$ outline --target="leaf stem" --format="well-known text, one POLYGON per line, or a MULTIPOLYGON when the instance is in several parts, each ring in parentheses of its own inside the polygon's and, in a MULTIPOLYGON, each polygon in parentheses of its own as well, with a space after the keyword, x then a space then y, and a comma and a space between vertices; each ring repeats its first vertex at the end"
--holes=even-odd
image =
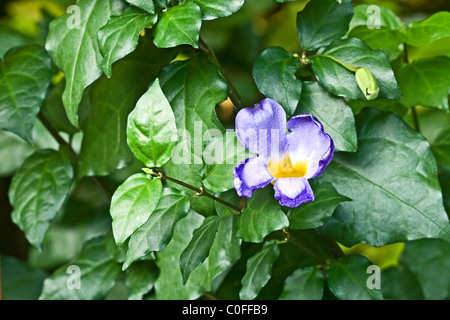
POLYGON ((290 233, 285 229, 283 229, 283 231, 286 236, 286 237, 285 241, 289 242, 296 246, 304 252, 319 262, 323 265, 327 265, 328 264, 327 260, 321 257, 311 250, 305 246, 299 241, 290 233))
POLYGON ((170 177, 167 176, 161 169, 157 168, 158 172, 158 174, 150 174, 160 179, 163 179, 180 185, 197 193, 194 196, 198 197, 203 196, 207 197, 224 205, 230 208, 235 211, 239 214, 241 213, 241 209, 238 207, 228 202, 213 195, 206 191, 204 187, 202 186, 199 188, 193 186, 177 179, 170 177))
MULTIPOLYGON (((59 145, 64 147, 68 149, 74 163, 78 165, 78 159, 79 161, 78 155, 72 147, 70 143, 66 142, 60 135, 50 122, 41 111, 38 116, 39 120, 40 120, 47 130, 57 142, 59 145)), ((99 178, 90 175, 89 179, 98 189, 101 193, 107 202, 110 203, 112 195, 111 195, 98 179, 99 178)))
POLYGON ((230 99, 237 110, 244 109, 246 105, 242 97, 227 74, 225 70, 217 58, 213 50, 204 42, 202 38, 199 38, 199 49, 208 56, 212 60, 227 83, 228 87, 228 92, 230 99))
POLYGON ((355 66, 352 66, 332 56, 324 54, 318 54, 313 56, 312 55, 311 59, 315 57, 322 57, 327 58, 339 64, 348 70, 352 72, 356 72, 359 67, 355 66))
MULTIPOLYGON (((415 106, 414 105, 411 109, 411 112, 414 125, 416 131, 420 133, 420 128, 417 111, 415 106)), ((408 46, 407 43, 404 43, 403 45, 404 49, 403 54, 403 62, 407 64, 409 64, 408 50, 408 46)))

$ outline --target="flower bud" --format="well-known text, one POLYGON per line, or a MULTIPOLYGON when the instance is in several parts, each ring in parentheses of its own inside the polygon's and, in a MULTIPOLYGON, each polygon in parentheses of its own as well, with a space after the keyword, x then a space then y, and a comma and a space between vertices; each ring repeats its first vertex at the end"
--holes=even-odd
POLYGON ((359 87, 362 91, 367 100, 373 100, 377 98, 379 93, 379 87, 375 78, 371 71, 366 68, 358 68, 355 73, 356 80, 359 87))

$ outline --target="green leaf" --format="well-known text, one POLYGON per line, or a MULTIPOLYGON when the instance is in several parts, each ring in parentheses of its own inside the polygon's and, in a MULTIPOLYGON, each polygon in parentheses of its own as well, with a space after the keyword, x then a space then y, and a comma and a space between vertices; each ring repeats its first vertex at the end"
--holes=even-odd
POLYGON ((329 267, 327 274, 327 280, 329 288, 334 295, 339 299, 344 300, 379 300, 383 299, 381 290, 376 288, 370 289, 367 285, 367 281, 371 274, 367 273, 367 269, 372 263, 365 257, 357 255, 351 255, 332 262, 329 267))
POLYGON ((40 150, 35 153, 26 159, 20 168, 15 174, 12 180, 9 190, 9 200, 14 209, 11 215, 13 222, 24 232, 27 239, 31 244, 40 250, 44 236, 50 224, 62 206, 71 188, 73 179, 73 170, 70 157, 68 152, 64 150, 59 152, 52 150, 40 150))
POLYGON ((127 2, 149 13, 154 14, 156 13, 156 9, 155 7, 154 0, 124 0, 127 2))
POLYGON ((371 50, 364 42, 356 38, 351 38, 342 40, 335 41, 322 52, 314 57, 312 64, 313 70, 320 84, 331 93, 337 96, 342 96, 354 99, 364 100, 365 98, 357 84, 354 71, 351 71, 344 67, 341 63, 354 67, 363 67, 371 71, 377 80, 380 91, 378 98, 397 99, 401 98, 401 93, 398 87, 395 77, 388 59, 382 50, 371 50))
POLYGON ((450 171, 450 126, 442 129, 434 140, 432 144, 432 149, 437 161, 439 167, 443 167, 450 171))
POLYGON ((319 268, 315 267, 305 267, 297 270, 285 280, 284 285, 283 292, 281 293, 280 300, 321 300, 322 298, 324 285, 325 283, 323 273, 319 268))
POLYGON ((76 3, 79 9, 80 17, 79 26, 76 25, 77 15, 68 13, 56 19, 51 22, 48 36, 46 40, 46 48, 54 62, 64 73, 66 81, 66 85, 63 97, 63 102, 70 122, 76 127, 78 127, 78 106, 82 98, 84 90, 88 86, 101 76, 102 72, 103 58, 100 52, 98 42, 98 32, 107 22, 111 15, 117 14, 119 2, 108 0, 89 1, 91 0, 80 0, 76 3))
POLYGON ((272 47, 265 50, 256 61, 253 68, 253 76, 259 89, 265 96, 278 102, 285 110, 288 117, 293 115, 301 96, 302 90, 302 82, 296 78, 295 73, 301 64, 299 58, 295 55, 287 51, 280 47, 272 47))
POLYGON ((386 270, 382 270, 381 277, 381 288, 383 296, 385 300, 424 300, 423 294, 419 283, 414 274, 407 268, 403 266, 399 266, 395 268, 390 268, 386 270))
POLYGON ((357 26, 351 30, 348 34, 348 38, 358 38, 365 42, 371 49, 382 49, 391 60, 399 56, 402 51, 398 47, 405 42, 405 37, 402 31, 383 28, 379 29, 370 29, 365 26, 357 26))
POLYGON ((411 107, 417 105, 422 105, 430 107, 434 107, 445 111, 449 111, 448 96, 450 85, 450 78, 447 71, 450 69, 450 57, 438 56, 439 57, 426 58, 414 61, 410 64, 404 64, 398 73, 398 82, 402 91, 403 95, 402 103, 407 107, 411 107))
POLYGON ((42 103, 46 94, 49 83, 51 79, 51 69, 50 60, 44 49, 36 45, 14 48, 6 53, 4 60, 0 60, 0 128, 13 132, 28 142, 32 142, 31 132, 37 118, 42 103))
POLYGON ((442 204, 442 195, 437 176, 437 167, 434 157, 426 140, 395 115, 369 109, 360 113, 357 123, 358 143, 359 147, 357 153, 337 153, 325 172, 321 176, 319 180, 331 182, 339 194, 350 197, 353 201, 340 203, 332 217, 324 226, 323 231, 347 247, 363 242, 376 246, 427 237, 438 237, 450 240, 450 224, 442 204))
POLYGON ((126 275, 125 284, 130 289, 129 293, 128 300, 142 300, 143 296, 151 290, 158 275, 158 269, 152 261, 139 261, 131 266, 126 275))
POLYGON ((10 176, 19 168, 22 163, 33 151, 32 146, 14 134, 6 131, 0 130, 0 163, 2 163, 0 170, 0 177, 5 177, 10 176), (12 158, 15 161, 11 161, 12 158))
MULTIPOLYGON (((215 106, 226 99, 228 94, 226 83, 219 73, 216 66, 203 55, 196 55, 190 59, 185 61, 175 62, 164 68, 159 77, 162 89, 170 104, 175 115, 176 125, 180 133, 179 142, 173 150, 171 160, 164 166, 164 170, 167 175, 173 177, 183 177, 183 181, 192 185, 200 187, 202 182, 201 171, 203 166, 202 153, 205 144, 209 142, 211 132, 216 132, 216 136, 226 131, 215 113, 215 106)), ((177 184, 172 187, 181 188, 177 184)))
MULTIPOLYGON (((397 30, 401 29, 403 26, 402 20, 392 11, 385 7, 381 6, 376 6, 377 13, 374 9, 375 9, 373 5, 365 4, 359 4, 354 7, 354 14, 351 21, 349 26, 350 30, 360 26, 365 26, 367 29, 370 24, 374 25, 378 21, 381 29, 388 28, 388 29, 397 30), (375 18, 380 20, 375 20, 375 18), (379 15, 376 14, 379 12, 379 15)), ((376 30, 374 29, 368 29, 371 30, 376 30)))
POLYGON ((73 136, 78 131, 69 121, 66 114, 62 100, 62 95, 64 90, 65 84, 65 80, 63 79, 55 85, 47 95, 41 107, 41 111, 44 116, 52 125, 56 131, 61 132, 65 132, 73 136))
POLYGON ((177 222, 186 215, 189 210, 189 199, 187 195, 181 191, 169 188, 165 188, 162 193, 160 201, 146 222, 132 234, 128 243, 128 248, 125 261, 123 267, 124 271, 132 262, 152 252, 163 250, 172 238, 174 228, 177 222))
POLYGON ((408 267, 416 277, 421 288, 425 299, 434 300, 446 300, 450 298, 450 276, 448 271, 450 267, 450 243, 439 239, 424 239, 405 243, 405 248, 400 259, 400 264, 408 267))
POLYGON ((170 105, 160 87, 158 78, 155 81, 145 94, 139 99, 134 110, 129 114, 127 128, 127 142, 130 149, 138 160, 142 162, 148 167, 161 167, 170 160, 172 151, 177 141, 175 117, 170 105))
POLYGON ((179 257, 190 241, 194 230, 201 226, 204 218, 192 210, 187 216, 179 221, 175 227, 174 236, 166 248, 162 251, 157 253, 157 264, 160 270, 160 274, 155 284, 156 299, 161 300, 189 300, 196 299, 206 292, 211 291, 213 282, 217 278, 228 270, 240 258, 239 241, 235 235, 234 220, 234 216, 228 216, 222 219, 213 244, 208 257, 204 262, 191 273, 187 282, 183 286, 181 271, 179 267, 179 257))
POLYGON ((32 39, 25 36, 6 24, 7 25, 0 25, 0 37, 2 40, 0 44, 0 59, 3 59, 5 54, 11 49, 17 47, 28 45, 34 41, 32 39))
POLYGON ((244 0, 229 0, 225 1, 221 0, 185 0, 181 2, 184 3, 191 1, 196 3, 200 7, 202 14, 202 20, 212 20, 217 18, 229 16, 238 11, 244 4, 244 0))
POLYGON ((105 73, 110 78, 112 74, 112 64, 116 61, 124 57, 136 49, 141 31, 145 28, 152 26, 156 23, 157 17, 156 15, 151 15, 139 9, 130 7, 122 15, 112 17, 105 26, 100 29, 98 35, 100 51, 104 59, 103 61, 102 68, 105 73))
POLYGON ((16 258, 2 254, 1 259, 2 283, 2 300, 37 300, 42 289, 43 282, 47 274, 42 270, 30 268, 28 265, 16 258))
POLYGON ((304 50, 314 50, 328 45, 335 40, 339 39, 347 33, 353 14, 352 0, 346 0, 341 1, 333 0, 323 0, 319 1, 315 0, 308 3, 303 11, 299 12, 297 16, 297 28, 300 41, 304 50))
POLYGON ((92 176, 107 175, 118 169, 129 165, 133 160, 133 156, 128 147, 126 131, 128 116, 135 106, 140 97, 145 93, 149 85, 156 77, 163 67, 169 63, 178 53, 178 49, 160 49, 155 47, 151 37, 141 37, 139 45, 135 51, 120 61, 114 64, 113 69, 114 74, 109 80, 105 75, 94 83, 88 95, 82 100, 90 106, 91 111, 81 125, 84 134, 80 154, 79 177, 86 175, 92 176))
POLYGON ((105 241, 103 237, 98 237, 88 242, 79 256, 73 261, 59 268, 50 276, 44 282, 44 287, 39 299, 42 300, 98 300, 105 296, 109 290, 113 287, 120 272, 120 268, 119 264, 115 262, 113 256, 105 251, 105 241), (79 270, 80 280, 79 278, 80 289, 73 288, 68 284, 76 284, 77 276, 76 270, 79 270), (73 273, 69 267, 74 267, 75 272, 73 273))
POLYGON ((434 41, 450 36, 450 12, 447 11, 437 12, 426 19, 419 22, 415 22, 410 25, 409 26, 406 31, 406 40, 407 44, 414 46, 423 46, 431 43, 434 41))
POLYGON ((237 236, 247 242, 262 242, 265 236, 274 231, 283 229, 289 226, 289 220, 282 210, 278 202, 274 197, 273 188, 267 186, 266 188, 254 191, 253 195, 248 201, 247 207, 243 209, 237 221, 237 236))
POLYGON ((312 187, 314 192, 315 201, 306 203, 296 208, 289 209, 288 215, 289 219, 289 227, 292 229, 304 229, 315 228, 321 226, 329 220, 338 204, 345 201, 351 201, 350 198, 340 195, 336 190, 331 183, 326 182, 312 183, 312 187))
POLYGON ((278 246, 274 240, 272 240, 265 243, 262 249, 248 260, 245 274, 241 281, 242 287, 239 293, 240 300, 251 300, 255 298, 263 287, 267 284, 271 276, 271 272, 272 266, 279 256, 280 252, 278 246))
POLYGON ((148 220, 150 216, 158 204, 162 191, 162 185, 160 179, 150 179, 144 174, 134 174, 118 187, 112 198, 110 211, 112 219, 112 227, 115 240, 118 246, 122 246, 126 239, 148 220))
POLYGON ((295 114, 309 113, 316 117, 324 125, 324 131, 328 133, 332 138, 337 151, 355 152, 357 149, 357 141, 354 116, 351 109, 344 99, 334 97, 316 82, 304 82, 301 99, 297 108, 295 114))
POLYGON ((180 267, 183 280, 183 284, 185 284, 193 270, 199 266, 208 256, 218 230, 221 218, 214 216, 210 216, 205 219, 200 227, 194 230, 193 236, 187 246, 181 254, 180 259, 180 267))
POLYGON ((237 139, 235 132, 227 132, 224 136, 220 135, 210 143, 206 147, 203 151, 203 160, 205 164, 202 176, 203 178, 202 183, 207 189, 215 193, 229 190, 233 188, 233 170, 241 162, 248 158, 249 152, 241 145, 237 139))
POLYGON ((167 11, 162 13, 156 26, 153 28, 154 42, 157 47, 164 48, 174 47, 179 45, 186 44, 193 46, 194 48, 198 48, 198 43, 200 30, 202 23, 202 14, 199 6, 193 2, 187 2, 186 4, 170 7, 167 11))

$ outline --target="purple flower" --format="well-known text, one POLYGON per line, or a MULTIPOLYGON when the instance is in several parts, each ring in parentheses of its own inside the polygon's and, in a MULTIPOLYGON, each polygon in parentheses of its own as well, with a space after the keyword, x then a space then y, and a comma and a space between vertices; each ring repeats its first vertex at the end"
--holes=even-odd
POLYGON ((247 159, 234 169, 234 186, 239 196, 250 198, 254 190, 264 187, 270 183, 274 184, 275 196, 281 205, 293 208, 310 201, 314 201, 314 195, 307 179, 315 178, 323 172, 332 159, 334 152, 334 143, 330 136, 324 132, 322 124, 313 116, 309 114, 295 115, 286 122, 286 112, 276 101, 266 98, 251 108, 242 109, 236 116, 236 133, 239 141, 249 151, 259 156, 247 159))

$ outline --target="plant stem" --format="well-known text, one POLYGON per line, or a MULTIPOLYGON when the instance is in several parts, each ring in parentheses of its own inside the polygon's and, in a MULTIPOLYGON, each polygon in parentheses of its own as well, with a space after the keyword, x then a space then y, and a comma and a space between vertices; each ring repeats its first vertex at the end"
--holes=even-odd
MULTIPOLYGON (((67 148, 68 149, 75 164, 78 164, 78 155, 72 147, 70 143, 66 142, 60 135, 43 113, 39 113, 38 117, 47 130, 58 143, 59 145, 67 148)), ((111 201, 111 195, 98 179, 94 176, 90 176, 89 179, 98 189, 108 203, 111 201)))
MULTIPOLYGON (((417 111, 415 106, 414 105, 411 109, 411 112, 415 129, 416 129, 416 131, 420 133, 420 128, 417 111)), ((403 48, 404 46, 403 59, 404 63, 409 64, 408 50, 408 46, 407 43, 404 43, 403 48)))
POLYGON ((416 108, 415 106, 411 108, 411 112, 414 124, 414 126, 416 130, 416 131, 420 133, 421 131, 420 132, 420 128, 417 112, 416 108))
POLYGON ((286 241, 292 243, 304 252, 310 256, 315 259, 323 265, 326 265, 327 263, 326 259, 323 258, 318 255, 305 246, 288 232, 286 229, 283 229, 283 231, 286 235, 287 236, 286 241))
POLYGON ((355 66, 352 66, 340 60, 335 58, 335 57, 324 54, 318 54, 312 57, 311 56, 311 60, 313 57, 322 57, 327 58, 339 64, 348 70, 352 72, 356 72, 359 67, 355 66))
POLYGON ((199 37, 199 49, 203 52, 210 57, 210 58, 214 63, 218 69, 220 73, 224 78, 227 83, 228 87, 228 92, 230 99, 237 110, 244 109, 246 105, 242 97, 222 66, 218 60, 213 50, 199 37))
POLYGON ((169 177, 162 171, 159 168, 157 169, 159 174, 153 176, 157 177, 157 178, 166 180, 180 185, 191 190, 196 192, 195 196, 200 197, 200 196, 204 196, 209 198, 222 204, 232 209, 238 213, 240 214, 242 210, 238 207, 228 202, 213 195, 206 191, 204 187, 198 188, 184 182, 171 177, 169 177))

